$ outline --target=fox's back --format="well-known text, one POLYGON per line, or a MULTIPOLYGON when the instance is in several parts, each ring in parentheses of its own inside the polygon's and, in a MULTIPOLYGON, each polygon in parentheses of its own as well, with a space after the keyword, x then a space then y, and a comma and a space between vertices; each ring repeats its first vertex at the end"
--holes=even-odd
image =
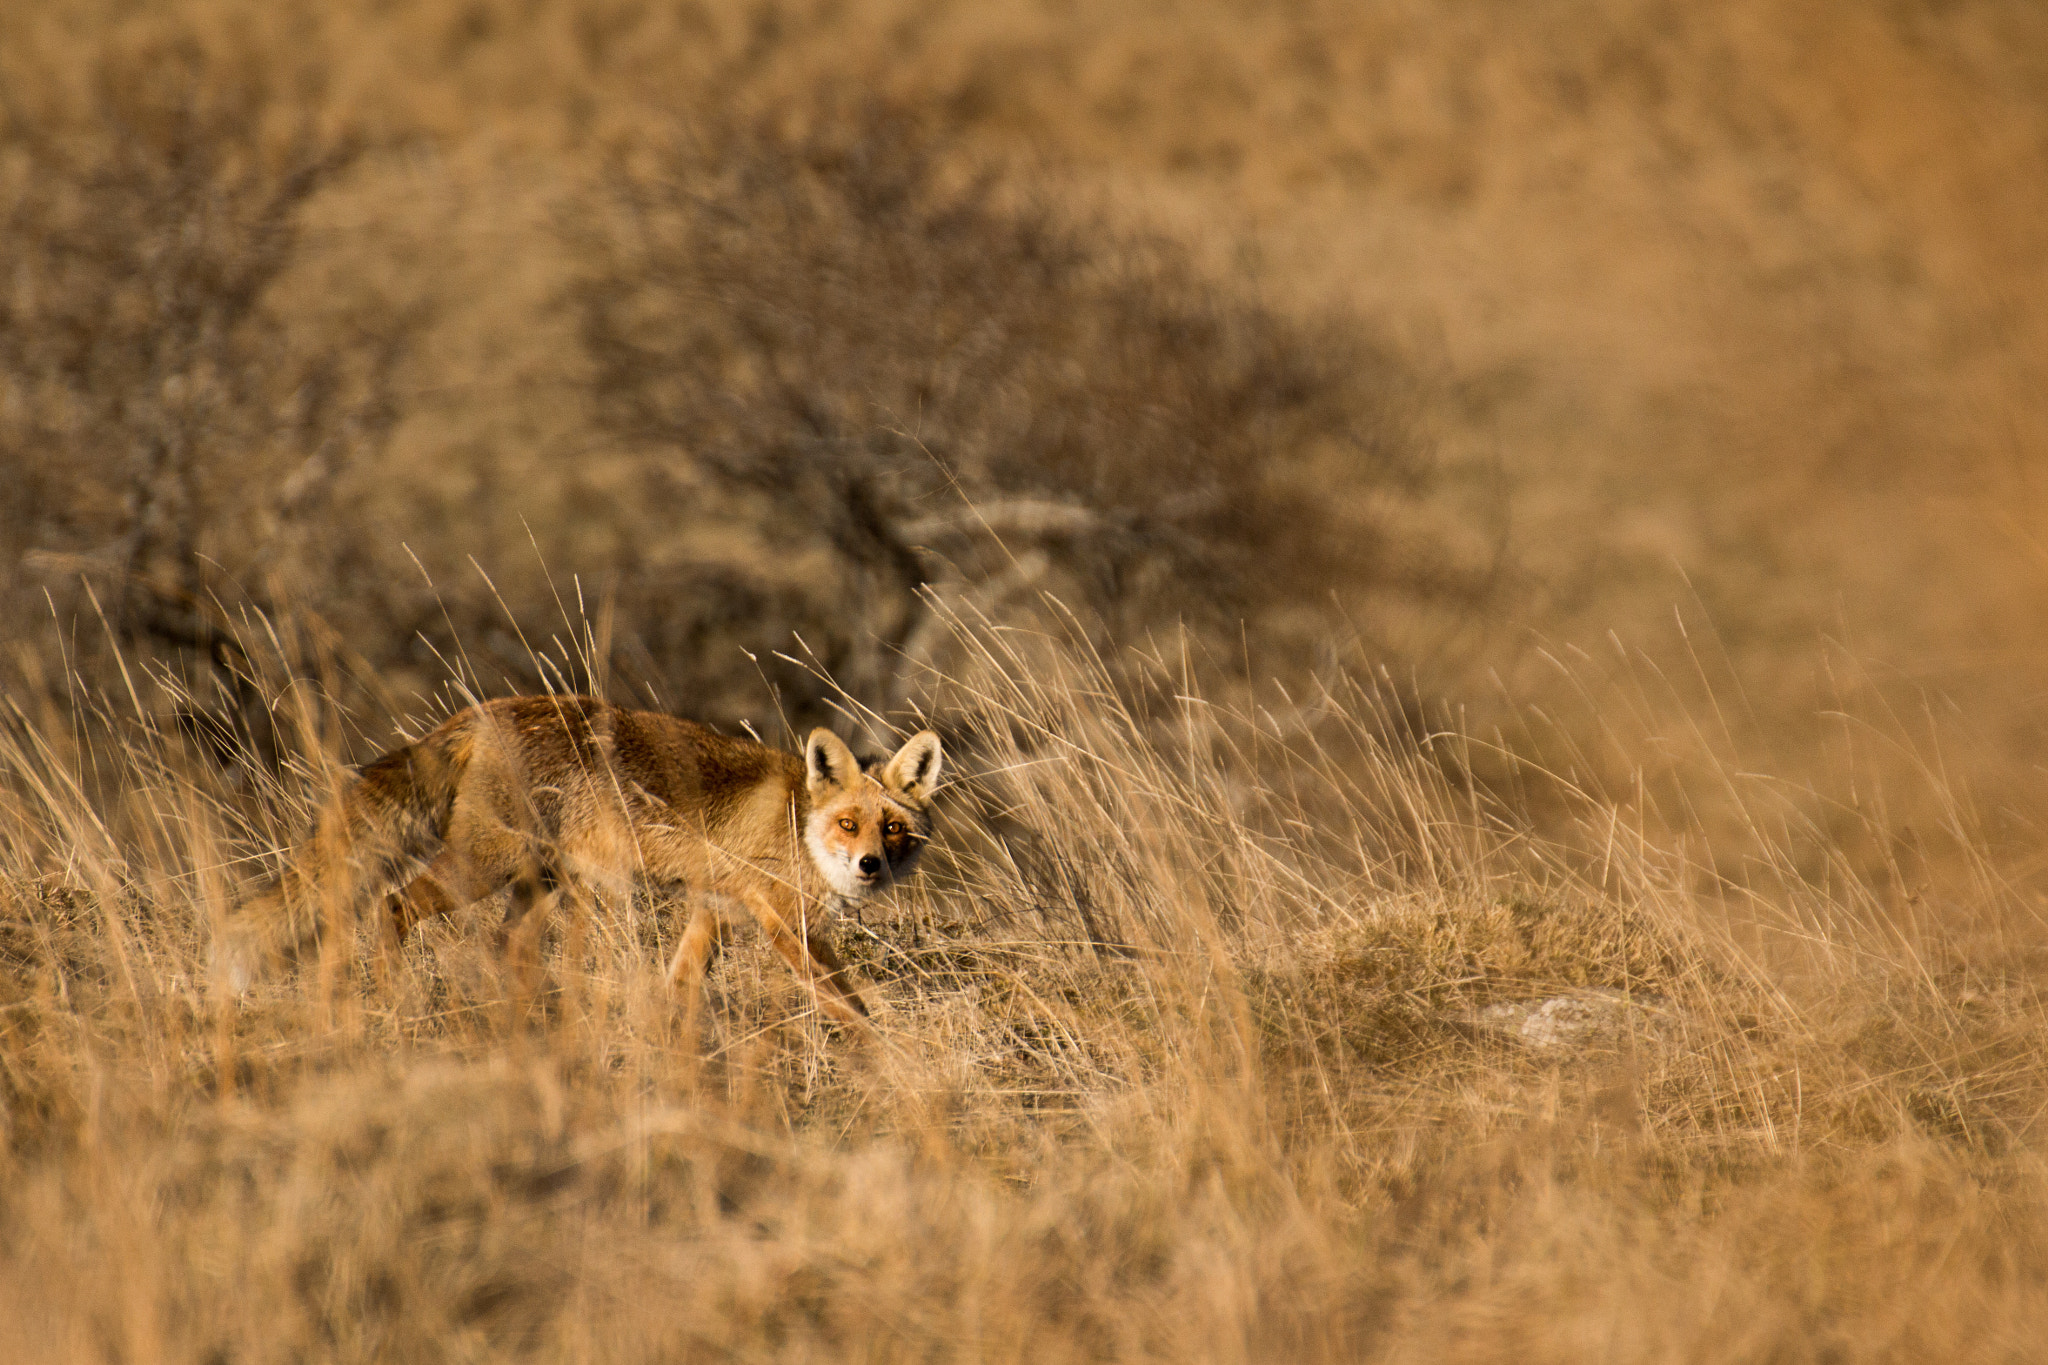
POLYGON ((659 713, 633 710, 585 696, 512 697, 484 703, 451 717, 422 743, 439 743, 468 768, 470 779, 523 786, 535 802, 568 810, 591 803, 658 806, 687 815, 710 830, 726 826, 758 806, 787 811, 790 802, 804 804, 802 761, 754 741, 726 736, 702 724, 659 713))

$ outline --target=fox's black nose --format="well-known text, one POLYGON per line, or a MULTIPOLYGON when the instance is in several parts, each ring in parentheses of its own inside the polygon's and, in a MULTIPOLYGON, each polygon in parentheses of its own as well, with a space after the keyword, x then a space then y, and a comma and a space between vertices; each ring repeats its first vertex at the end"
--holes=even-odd
POLYGON ((881 860, 878 856, 870 854, 861 857, 858 864, 860 872, 865 875, 872 876, 879 872, 881 865, 881 860))

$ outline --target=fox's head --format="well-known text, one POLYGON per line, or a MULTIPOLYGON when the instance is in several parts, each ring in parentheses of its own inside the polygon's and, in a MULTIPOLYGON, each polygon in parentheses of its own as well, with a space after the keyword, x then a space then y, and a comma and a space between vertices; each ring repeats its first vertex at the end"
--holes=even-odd
POLYGON ((842 740, 825 728, 813 730, 806 744, 805 764, 809 802, 806 842, 814 862, 834 893, 855 900, 872 894, 911 874, 932 828, 928 801, 935 790, 942 764, 941 741, 928 730, 911 737, 890 759, 865 770, 842 740))

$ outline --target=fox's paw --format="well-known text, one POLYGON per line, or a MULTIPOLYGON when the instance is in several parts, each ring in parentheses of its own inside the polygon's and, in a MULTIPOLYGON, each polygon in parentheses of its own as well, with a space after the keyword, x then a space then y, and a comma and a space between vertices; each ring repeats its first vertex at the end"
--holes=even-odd
POLYGON ((261 954, 251 935, 231 929, 222 931, 214 940, 209 977, 215 991, 236 997, 246 994, 260 974, 261 954))

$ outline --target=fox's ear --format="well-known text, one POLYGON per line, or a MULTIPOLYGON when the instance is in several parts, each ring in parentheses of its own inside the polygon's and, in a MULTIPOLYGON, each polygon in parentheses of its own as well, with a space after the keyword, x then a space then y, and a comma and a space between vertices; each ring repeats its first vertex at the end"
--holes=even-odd
POLYGON ((919 733, 906 742, 884 767, 882 777, 884 784, 908 796, 919 798, 926 797, 936 788, 943 761, 941 740, 934 732, 927 730, 919 733))
POLYGON ((821 727, 811 733, 806 743, 805 764, 808 784, 813 792, 842 788, 850 784, 859 771, 859 766, 848 746, 831 731, 821 727))

